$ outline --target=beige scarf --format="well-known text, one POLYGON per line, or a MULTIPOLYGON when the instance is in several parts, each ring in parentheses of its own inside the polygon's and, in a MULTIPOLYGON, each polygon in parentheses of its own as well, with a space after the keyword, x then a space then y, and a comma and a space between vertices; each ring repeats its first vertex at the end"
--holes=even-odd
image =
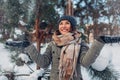
POLYGON ((73 79, 73 75, 74 73, 77 77, 76 68, 77 60, 79 55, 80 47, 81 37, 80 39, 81 35, 80 33, 76 31, 77 32, 71 33, 69 33, 65 35, 61 35, 57 36, 54 32, 53 38, 55 42, 58 46, 63 46, 61 50, 60 58, 59 67, 59 80, 71 80, 73 79))

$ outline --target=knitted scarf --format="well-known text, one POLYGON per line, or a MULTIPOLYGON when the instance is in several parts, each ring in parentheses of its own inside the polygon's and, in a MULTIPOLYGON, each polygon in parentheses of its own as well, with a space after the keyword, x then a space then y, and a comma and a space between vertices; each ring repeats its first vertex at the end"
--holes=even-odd
POLYGON ((80 49, 81 35, 79 32, 75 32, 73 33, 69 33, 65 35, 59 35, 59 36, 55 34, 54 33, 53 38, 55 42, 58 46, 63 46, 61 50, 59 65, 59 69, 58 67, 59 71, 59 80, 72 80, 73 78, 73 73, 76 77, 77 75, 76 70, 76 66, 79 54, 80 49))

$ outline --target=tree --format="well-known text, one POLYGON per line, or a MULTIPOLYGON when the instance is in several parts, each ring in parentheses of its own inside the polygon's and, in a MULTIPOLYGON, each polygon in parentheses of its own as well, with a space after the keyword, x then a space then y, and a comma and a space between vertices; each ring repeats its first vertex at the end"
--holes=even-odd
POLYGON ((14 33, 14 29, 18 27, 19 20, 24 20, 22 21, 28 22, 28 17, 31 15, 28 15, 29 10, 30 11, 29 7, 31 2, 30 0, 29 1, 27 0, 23 1, 25 0, 14 0, 16 1, 12 0, 6 0, 6 2, 4 2, 4 8, 5 14, 4 14, 6 21, 5 21, 3 26, 5 27, 3 28, 6 28, 5 32, 6 30, 5 34, 7 31, 10 36, 8 37, 15 38, 13 37, 14 33))

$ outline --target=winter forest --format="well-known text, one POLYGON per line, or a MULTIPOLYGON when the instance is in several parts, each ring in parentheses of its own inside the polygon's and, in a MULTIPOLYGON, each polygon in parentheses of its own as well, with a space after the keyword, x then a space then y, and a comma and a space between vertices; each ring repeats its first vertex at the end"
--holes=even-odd
POLYGON ((103 35, 112 37, 116 37, 110 40, 106 40, 110 43, 106 43, 100 53, 100 57, 97 62, 98 62, 98 66, 96 66, 100 69, 104 69, 101 72, 91 68, 87 69, 81 66, 82 70, 82 75, 84 80, 120 80, 120 61, 119 63, 120 55, 120 4, 120 0, 0 0, 0 53, 0 80, 49 80, 49 76, 51 65, 49 68, 45 69, 39 68, 35 62, 28 56, 30 55, 25 54, 24 48, 28 45, 30 44, 34 44, 38 50, 40 54, 44 54, 44 52, 48 44, 52 39, 52 34, 57 28, 57 20, 63 15, 70 15, 74 16, 77 21, 77 29, 83 33, 83 37, 90 47, 91 43, 89 38, 91 32, 92 33, 93 33, 95 38, 99 35, 103 35), (12 45, 7 45, 9 43, 12 45), (15 44, 13 43, 17 43, 17 45, 15 44), (33 31, 36 30, 36 32, 33 31), (102 65, 99 64, 102 63, 102 65))

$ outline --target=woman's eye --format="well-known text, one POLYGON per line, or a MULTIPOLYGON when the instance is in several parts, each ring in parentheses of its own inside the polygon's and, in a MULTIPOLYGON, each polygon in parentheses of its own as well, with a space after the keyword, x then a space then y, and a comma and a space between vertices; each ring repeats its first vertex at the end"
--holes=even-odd
POLYGON ((66 22, 66 24, 70 24, 70 22, 66 22))
POLYGON ((64 24, 62 23, 62 22, 58 24, 60 25, 64 24))
POLYGON ((64 22, 60 22, 59 25, 71 24, 69 23, 71 22, 66 21, 62 21, 64 22))

